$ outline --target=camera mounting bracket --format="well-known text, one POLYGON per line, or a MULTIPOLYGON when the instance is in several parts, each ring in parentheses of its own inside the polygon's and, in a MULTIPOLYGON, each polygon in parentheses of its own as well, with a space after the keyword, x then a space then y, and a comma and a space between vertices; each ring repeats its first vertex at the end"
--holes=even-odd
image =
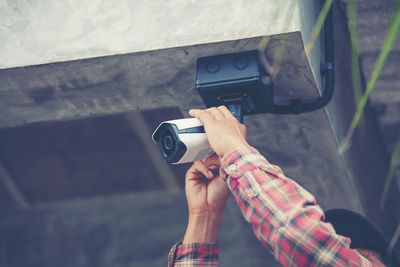
POLYGON ((312 99, 289 99, 286 104, 274 104, 273 87, 270 76, 267 72, 261 65, 258 59, 258 51, 252 51, 199 58, 197 62, 196 86, 205 104, 208 108, 222 105, 226 105, 237 119, 242 122, 242 115, 247 115, 263 113, 284 114, 298 114, 318 110, 328 104, 332 98, 334 89, 334 48, 333 21, 332 10, 330 10, 327 15, 324 26, 324 62, 321 63, 320 70, 323 82, 325 88, 322 96, 312 99))
POLYGON ((264 71, 259 62, 257 50, 239 53, 199 58, 197 62, 197 67, 196 86, 206 106, 211 107, 226 105, 238 120, 242 121, 243 115, 248 115, 268 112, 272 112, 273 108, 273 98, 272 83, 268 74, 264 71))

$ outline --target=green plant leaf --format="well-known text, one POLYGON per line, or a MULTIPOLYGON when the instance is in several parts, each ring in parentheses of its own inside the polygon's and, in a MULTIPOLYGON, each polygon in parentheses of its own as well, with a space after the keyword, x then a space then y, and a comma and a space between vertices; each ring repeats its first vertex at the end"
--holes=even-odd
POLYGON ((381 197, 380 204, 380 210, 383 210, 391 184, 396 172, 396 168, 399 160, 400 152, 400 133, 399 133, 396 146, 391 158, 391 160, 388 174, 386 179, 381 197))
POLYGON ((353 85, 355 100, 355 106, 360 101, 362 94, 362 87, 363 89, 362 83, 360 65, 359 59, 358 42, 357 18, 357 8, 355 0, 348 0, 347 4, 348 24, 349 31, 352 50, 352 77, 353 85))
MULTIPOLYGON (((258 46, 258 51, 260 62, 263 66, 268 72, 271 76, 271 77, 275 77, 279 71, 281 62, 286 46, 288 38, 288 34, 286 34, 282 36, 284 37, 280 37, 280 43, 279 47, 277 51, 274 55, 274 58, 272 64, 270 64, 264 54, 265 51, 271 39, 271 36, 264 36, 260 42, 258 46)), ((285 16, 285 21, 289 21, 293 18, 293 14, 295 9, 291 8, 289 8, 285 16)), ((276 11, 273 17, 275 21, 278 16, 280 12, 276 11)))
POLYGON ((333 0, 328 0, 326 1, 325 1, 324 5, 319 15, 315 25, 312 32, 311 39, 311 40, 306 44, 305 49, 307 55, 312 49, 318 37, 325 22, 327 15, 328 14, 330 9, 333 2, 333 0))
POLYGON ((395 246, 395 245, 399 239, 400 235, 400 223, 399 223, 393 236, 389 244, 388 251, 389 251, 389 255, 391 255, 395 246))
POLYGON ((400 0, 397 0, 393 13, 390 25, 387 33, 385 39, 383 46, 376 63, 374 69, 368 82, 367 87, 365 92, 361 98, 354 116, 348 131, 342 143, 339 147, 339 151, 342 153, 346 150, 350 143, 351 138, 359 122, 370 94, 373 89, 382 69, 385 62, 391 50, 393 44, 397 36, 399 30, 400 24, 400 0))

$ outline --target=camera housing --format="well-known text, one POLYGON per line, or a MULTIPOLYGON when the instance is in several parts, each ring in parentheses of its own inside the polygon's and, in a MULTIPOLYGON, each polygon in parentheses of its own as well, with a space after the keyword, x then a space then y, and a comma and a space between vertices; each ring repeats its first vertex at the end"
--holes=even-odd
MULTIPOLYGON (((239 122, 243 122, 243 115, 248 115, 264 113, 281 114, 297 114, 317 110, 325 106, 332 98, 334 86, 334 66, 333 61, 334 57, 332 44, 333 32, 332 15, 329 11, 327 23, 325 25, 325 62, 321 64, 321 73, 325 80, 325 90, 321 97, 314 99, 291 99, 285 104, 274 104, 273 85, 270 76, 261 64, 256 50, 238 53, 204 57, 197 59, 196 87, 201 96, 203 101, 208 108, 225 105, 239 122)), ((209 144, 201 122, 197 119, 183 119, 162 122, 153 134, 153 139, 157 144, 165 162, 176 164, 194 161, 207 157, 214 153, 209 144)))
POLYGON ((261 65, 258 58, 258 51, 247 51, 239 53, 229 54, 198 58, 197 62, 196 87, 200 94, 204 103, 208 108, 222 105, 231 106, 235 105, 240 108, 240 114, 239 121, 241 120, 241 116, 261 113, 272 112, 274 108, 273 88, 271 79, 268 74, 261 65))
POLYGON ((190 162, 197 160, 199 160, 214 154, 214 152, 210 146, 202 124, 200 120, 196 118, 188 118, 186 119, 181 119, 162 122, 153 133, 152 138, 157 145, 159 149, 163 159, 167 163, 178 164, 190 162))

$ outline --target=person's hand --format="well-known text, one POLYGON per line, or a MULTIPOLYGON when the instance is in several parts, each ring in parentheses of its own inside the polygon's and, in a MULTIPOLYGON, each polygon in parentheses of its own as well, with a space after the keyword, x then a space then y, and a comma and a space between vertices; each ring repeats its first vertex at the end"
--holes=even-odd
POLYGON ((189 211, 189 220, 188 225, 183 243, 208 242, 216 242, 218 234, 223 211, 229 197, 230 191, 226 183, 218 173, 220 165, 219 159, 217 155, 215 155, 203 160, 194 162, 187 172, 185 180, 185 188, 189 211))
POLYGON ((222 214, 222 213, 230 192, 228 187, 224 180, 219 176, 218 172, 220 165, 219 159, 217 155, 214 155, 208 158, 194 162, 192 166, 187 171, 185 179, 185 189, 189 210, 189 214, 193 215, 196 214, 222 214))
POLYGON ((225 106, 219 106, 218 108, 214 107, 205 110, 193 109, 189 111, 190 115, 201 120, 204 125, 205 131, 210 145, 220 158, 232 152, 239 147, 245 146, 249 146, 246 140, 246 127, 237 120, 225 106))

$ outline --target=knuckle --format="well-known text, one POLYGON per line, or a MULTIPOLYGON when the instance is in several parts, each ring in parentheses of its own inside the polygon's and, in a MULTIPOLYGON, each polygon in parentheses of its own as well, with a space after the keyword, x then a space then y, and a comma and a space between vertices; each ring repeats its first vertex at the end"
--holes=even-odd
POLYGON ((210 114, 208 110, 204 110, 199 116, 200 119, 208 119, 210 116, 210 114))
POLYGON ((227 110, 226 106, 225 105, 221 105, 217 107, 219 108, 217 109, 223 110, 227 110))
POLYGON ((241 129, 244 134, 247 134, 247 129, 245 125, 241 124, 241 129))
POLYGON ((198 161, 195 161, 193 165, 196 167, 198 167, 202 165, 202 161, 200 160, 196 160, 198 161))
POLYGON ((199 162, 197 161, 195 161, 192 165, 189 170, 193 171, 194 170, 198 169, 199 165, 199 162))

